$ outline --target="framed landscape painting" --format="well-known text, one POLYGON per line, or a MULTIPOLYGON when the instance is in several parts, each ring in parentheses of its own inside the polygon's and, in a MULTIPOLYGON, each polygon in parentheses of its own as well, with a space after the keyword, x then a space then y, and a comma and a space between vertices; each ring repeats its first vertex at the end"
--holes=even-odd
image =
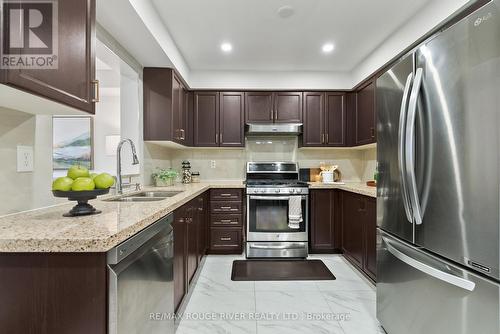
POLYGON ((79 165, 92 170, 93 164, 93 119, 90 117, 63 117, 53 116, 53 169, 58 170, 68 169, 73 165, 79 165))

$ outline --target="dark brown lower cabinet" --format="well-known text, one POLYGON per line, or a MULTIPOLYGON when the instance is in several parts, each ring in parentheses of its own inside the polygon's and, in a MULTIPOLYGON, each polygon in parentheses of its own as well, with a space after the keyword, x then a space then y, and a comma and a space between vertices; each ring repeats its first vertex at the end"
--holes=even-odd
POLYGON ((344 191, 342 193, 342 246, 345 257, 375 282, 376 278, 376 200, 373 198, 344 191))
POLYGON ((181 207, 174 212, 173 232, 174 234, 174 259, 173 263, 174 279, 174 303, 176 312, 180 305, 187 291, 187 266, 186 262, 187 256, 187 228, 185 208, 181 207))
POLYGON ((311 212, 310 235, 310 251, 313 253, 337 253, 341 252, 341 247, 342 235, 340 217, 340 192, 337 190, 321 189, 323 190, 311 190, 310 196, 311 202, 310 208, 311 212))
POLYGON ((243 224, 244 214, 243 194, 242 189, 212 189, 210 193, 210 242, 209 253, 214 254, 241 254, 243 247, 243 224))
POLYGON ((2 333, 51 334, 64 334, 68 333, 81 334, 107 334, 107 276, 106 253, 1 253, 0 258, 0 298, 2 305, 0 309, 0 323, 2 333))

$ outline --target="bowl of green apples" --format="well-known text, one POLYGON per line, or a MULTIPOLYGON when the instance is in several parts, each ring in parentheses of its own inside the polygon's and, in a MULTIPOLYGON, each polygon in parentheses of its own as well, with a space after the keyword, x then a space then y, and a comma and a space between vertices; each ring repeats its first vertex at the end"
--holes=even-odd
POLYGON ((67 173, 67 176, 60 177, 55 179, 52 184, 52 192, 55 197, 67 198, 71 201, 76 201, 77 205, 72 208, 68 213, 64 214, 65 217, 71 217, 98 214, 103 211, 98 210, 88 203, 89 200, 96 199, 98 196, 107 194, 115 181, 114 177, 109 174, 105 173, 98 174, 94 173, 90 173, 88 169, 82 166, 76 165, 70 168, 67 173))

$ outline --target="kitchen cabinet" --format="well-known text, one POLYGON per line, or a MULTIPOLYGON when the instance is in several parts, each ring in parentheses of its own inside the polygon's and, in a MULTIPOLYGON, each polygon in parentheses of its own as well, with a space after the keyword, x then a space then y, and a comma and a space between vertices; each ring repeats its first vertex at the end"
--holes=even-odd
POLYGON ((190 127, 189 123, 191 118, 192 106, 190 102, 190 94, 183 82, 173 69, 165 68, 144 68, 143 73, 144 113, 144 141, 172 141, 184 145, 188 145, 191 134, 189 133, 190 127))
POLYGON ((243 220, 244 209, 243 198, 243 193, 241 189, 212 189, 210 193, 210 244, 209 253, 214 254, 241 254, 243 247, 243 231, 244 227, 243 220))
POLYGON ((343 191, 342 194, 342 246, 345 257, 349 260, 363 272, 373 280, 376 280, 376 199, 365 196, 343 191))
POLYGON ((305 92, 304 97, 303 116, 304 122, 302 140, 300 143, 302 147, 319 147, 323 146, 330 147, 340 147, 347 146, 347 117, 345 99, 345 93, 326 92, 305 92))
POLYGON ((173 230, 174 236, 174 258, 173 262, 174 284, 174 309, 177 310, 187 292, 187 267, 186 263, 187 255, 187 246, 186 242, 187 236, 187 224, 186 209, 185 207, 181 207, 174 212, 173 230))
POLYGON ((375 85, 373 80, 369 80, 364 86, 357 90, 357 104, 355 118, 355 145, 363 145, 376 142, 375 117, 375 85))
POLYGON ((366 208, 365 235, 365 259, 363 267, 364 270, 367 275, 374 280, 376 279, 377 270, 376 255, 376 241, 377 237, 376 226, 376 199, 372 198, 368 198, 366 208))
POLYGON ((194 146, 201 147, 244 147, 244 126, 243 122, 244 112, 244 94, 240 92, 194 92, 194 146))
POLYGON ((320 190, 311 190, 310 195, 311 210, 310 229, 310 253, 337 253, 341 252, 341 246, 342 236, 340 216, 341 209, 340 204, 340 194, 339 190, 324 189, 320 190))
POLYGON ((184 297, 188 292, 190 288, 190 284, 208 247, 208 206, 207 204, 208 192, 197 197, 181 207, 175 210, 173 227, 174 231, 174 292, 175 310, 177 311, 184 297))
POLYGON ((90 333, 97 334, 106 334, 108 329, 107 322, 107 269, 105 253, 1 253, 0 258, 0 293, 3 306, 0 310, 1 333, 40 333, 63 334, 69 333, 82 334, 90 333))
POLYGON ((220 106, 219 129, 219 142, 221 147, 244 147, 245 144, 244 139, 244 93, 240 92, 220 92, 220 106))
POLYGON ((245 119, 247 123, 302 123, 302 100, 303 92, 247 92, 245 95, 245 119))
POLYGON ((214 147, 219 146, 219 92, 194 92, 194 146, 209 147, 214 147))
POLYGON ((95 78, 95 0, 76 0, 72 1, 62 1, 54 2, 58 7, 59 14, 57 24, 58 33, 57 42, 57 69, 16 69, 2 70, 0 77, 2 83, 78 109, 89 113, 94 114, 95 104, 99 99, 99 84, 95 78))

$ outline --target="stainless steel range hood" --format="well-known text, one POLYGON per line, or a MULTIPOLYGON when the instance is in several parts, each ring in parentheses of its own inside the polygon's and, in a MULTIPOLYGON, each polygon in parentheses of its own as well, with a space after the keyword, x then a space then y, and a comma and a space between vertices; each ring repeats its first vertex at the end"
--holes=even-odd
POLYGON ((272 124, 264 124, 246 123, 246 134, 251 136, 252 135, 298 135, 302 133, 302 123, 294 123, 272 124))

